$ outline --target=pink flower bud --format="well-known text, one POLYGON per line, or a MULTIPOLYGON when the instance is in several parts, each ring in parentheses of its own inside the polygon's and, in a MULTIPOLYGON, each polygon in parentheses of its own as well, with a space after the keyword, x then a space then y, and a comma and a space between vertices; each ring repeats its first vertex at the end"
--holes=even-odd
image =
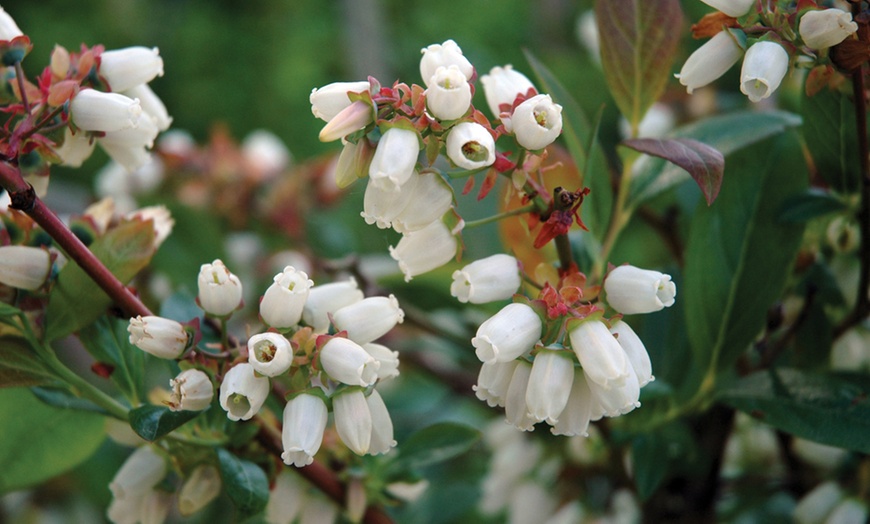
POLYGON ((446 150, 449 158, 458 167, 469 170, 480 169, 491 165, 495 162, 496 150, 494 139, 487 129, 475 122, 464 122, 452 127, 447 137, 446 150))
POLYGON ((98 61, 99 65, 99 74, 104 77, 114 92, 121 92, 142 84, 146 84, 158 76, 163 76, 163 60, 159 55, 159 51, 156 47, 151 49, 140 46, 135 46, 114 50, 106 51, 100 54, 98 61))
POLYGON ((539 150, 551 144, 561 133, 562 125, 561 106, 553 103, 549 95, 538 95, 521 103, 513 112, 511 119, 512 130, 519 145, 529 150, 539 150))
POLYGON ((530 306, 520 303, 513 303, 507 305, 481 325, 472 341, 477 356, 483 363, 496 362, 509 362, 525 354, 532 349, 539 340, 542 333, 542 323, 540 318, 530 306))
POLYGON ((281 273, 277 274, 273 279, 273 283, 266 291, 260 303, 259 310, 262 318, 269 326, 280 329, 292 327, 300 322, 308 295, 313 282, 304 271, 297 271, 293 266, 286 266, 281 273))
POLYGON ((344 137, 358 130, 363 128, 372 121, 374 112, 372 106, 368 103, 359 100, 352 103, 341 111, 324 126, 319 135, 320 142, 330 142, 344 137))
POLYGON ((425 93, 427 106, 432 115, 441 120, 454 120, 463 116, 468 110, 471 104, 472 92, 467 79, 455 64, 448 67, 439 67, 431 79, 429 86, 425 93))
POLYGON ((170 411, 200 411, 209 407, 213 398, 214 386, 206 373, 197 369, 187 369, 170 381, 171 393, 169 403, 170 411))
POLYGON ((200 306, 209 314, 217 316, 225 316, 230 314, 239 307, 242 299, 242 286, 237 276, 228 270, 221 260, 217 259, 210 264, 202 264, 198 279, 198 297, 200 306))
POLYGON ((168 359, 175 359, 180 357, 187 348, 190 342, 189 334, 181 323, 170 319, 156 316, 138 316, 130 319, 128 327, 130 343, 142 350, 159 358, 168 359))
POLYGON ((282 334, 271 332, 254 335, 248 340, 248 360, 254 370, 262 375, 273 377, 283 374, 291 367, 293 360, 293 350, 289 341, 282 334))
POLYGON ((281 457, 285 464, 301 467, 311 464, 314 456, 320 448, 328 418, 327 406, 319 396, 303 393, 294 397, 286 404, 283 414, 283 422, 282 441, 284 450, 281 457))
POLYGON ((227 416, 231 421, 248 420, 258 413, 269 393, 270 383, 268 378, 257 376, 253 367, 248 363, 241 363, 230 369, 224 377, 220 387, 220 406, 227 412, 227 416))

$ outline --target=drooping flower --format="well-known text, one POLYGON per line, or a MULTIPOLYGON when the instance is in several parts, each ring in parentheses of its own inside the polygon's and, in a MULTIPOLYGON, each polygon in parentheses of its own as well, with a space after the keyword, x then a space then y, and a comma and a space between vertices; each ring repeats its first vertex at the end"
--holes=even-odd
POLYGON ((482 364, 477 383, 473 388, 477 397, 481 400, 485 401, 491 407, 500 406, 504 406, 506 394, 518 360, 512 360, 508 362, 489 361, 482 364))
POLYGON ((240 305, 242 298, 242 285, 238 277, 229 271, 220 259, 216 259, 210 264, 203 264, 198 275, 198 301, 203 310, 212 315, 223 316, 230 314, 240 305))
MULTIPOLYGON (((421 230, 430 224, 441 219, 450 209, 453 203, 453 192, 451 186, 436 172, 427 171, 414 176, 415 180, 406 204, 402 209, 392 220, 392 226, 398 233, 407 233, 421 230)), ((402 193, 404 193, 405 186, 402 186, 402 193)))
POLYGON ((63 142, 59 147, 54 148, 54 152, 60 157, 63 165, 71 167, 79 167, 90 157, 96 145, 95 139, 83 132, 79 132, 73 135, 70 127, 65 127, 63 142))
POLYGON ((358 81, 356 82, 335 82, 319 88, 314 88, 311 93, 309 99, 311 105, 311 109, 314 116, 321 119, 326 122, 329 122, 344 109, 350 106, 352 102, 348 96, 348 93, 362 93, 370 90, 370 83, 367 81, 358 81))
POLYGON ((393 188, 384 188, 373 179, 369 179, 364 195, 363 210, 360 214, 365 220, 367 224, 374 225, 381 229, 386 229, 391 227, 394 221, 408 206, 421 176, 414 173, 405 183, 400 186, 398 191, 394 191, 393 188))
POLYGON ((591 416, 593 420, 598 419, 601 415, 612 417, 625 414, 640 406, 639 398, 640 388, 637 376, 627 358, 624 362, 623 371, 626 379, 621 383, 613 383, 605 385, 590 379, 588 371, 586 371, 587 383, 594 399, 593 410, 591 416))
POLYGON ((655 312, 675 304, 676 287, 670 276, 657 271, 641 269, 630 265, 624 265, 617 267, 610 271, 604 282, 604 287, 608 304, 619 312, 625 315, 655 312))
POLYGON ((682 85, 686 86, 688 94, 692 94, 695 89, 705 86, 716 80, 736 64, 743 54, 743 50, 738 44, 734 36, 726 29, 716 34, 708 41, 691 54, 684 64, 679 73, 675 75, 682 85))
POLYGON ((654 379, 652 372, 652 367, 649 355, 645 347, 640 339, 628 324, 622 320, 618 320, 612 323, 610 330, 616 337, 619 344, 623 349, 638 379, 639 387, 643 387, 654 379))
POLYGON ((93 89, 82 89, 71 99, 69 107, 70 115, 75 126, 86 131, 112 132, 132 128, 138 124, 138 118, 142 111, 140 102, 117 93, 106 93, 93 89))
POLYGON ((381 396, 378 391, 373 389, 366 400, 370 412, 372 423, 372 432, 368 454, 375 455, 386 453, 391 449, 396 446, 396 442, 393 437, 393 424, 388 410, 381 396))
POLYGON ((188 332, 182 324, 173 320, 157 316, 138 316, 130 319, 128 327, 130 343, 142 350, 159 358, 168 359, 175 359, 180 357, 188 347, 190 339, 188 332))
POLYGON ((349 385, 368 386, 377 382, 377 372, 380 366, 379 362, 354 341, 346 338, 334 337, 327 342, 320 350, 319 361, 322 368, 332 379, 349 385))
POLYGON ((21 289, 34 290, 42 286, 48 278, 51 268, 51 258, 47 250, 35 247, 12 245, 0 247, 0 284, 21 289))
POLYGON ((169 403, 170 411, 200 411, 209 407, 214 396, 214 386, 206 373, 197 369, 189 369, 182 372, 170 381, 171 393, 169 403))
POLYGON ((135 46, 120 49, 105 51, 100 54, 98 60, 99 74, 105 78, 113 92, 122 92, 139 85, 146 84, 158 76, 163 76, 163 60, 159 55, 159 51, 156 47, 151 49, 141 46, 135 46))
POLYGON ((472 341, 477 356, 483 363, 494 362, 509 362, 530 351, 539 340, 542 333, 542 323, 540 318, 530 306, 519 303, 513 303, 507 305, 492 317, 482 323, 472 341))
POLYGON ((203 464, 194 469, 185 481, 179 492, 178 499, 178 504, 179 512, 184 516, 189 516, 195 513, 207 505, 219 495, 221 490, 221 481, 220 474, 215 466, 203 464))
POLYGON ((562 107, 554 103, 549 95, 537 95, 518 105, 511 116, 511 128, 520 146, 530 150, 537 150, 542 149, 551 144, 559 135, 562 129, 562 107))
POLYGON ((289 341, 281 333, 267 332, 251 336, 247 343, 249 362, 256 372, 269 377, 274 377, 284 373, 292 366, 293 356, 293 350, 289 341))
POLYGON ((127 458, 110 483, 109 488, 114 497, 107 511, 107 517, 113 522, 120 524, 135 524, 139 522, 163 522, 169 509, 170 500, 167 493, 162 497, 154 488, 165 476, 167 470, 165 460, 148 445, 139 448, 127 458))
POLYGON ((755 3, 756 0, 700 0, 704 3, 722 12, 731 17, 737 18, 747 14, 751 8, 755 3))
POLYGON ((441 44, 432 44, 425 48, 421 49, 422 57, 420 63, 420 69, 421 77, 425 85, 429 87, 436 72, 439 67, 449 68, 452 64, 456 66, 466 79, 471 79, 473 75, 474 69, 472 65, 464 56, 461 49, 455 41, 451 40, 447 40, 441 44))
POLYGON ((470 108, 472 95, 470 84, 465 76, 455 64, 448 67, 439 67, 431 79, 429 86, 425 92, 427 106, 432 115, 441 120, 454 120, 463 116, 470 108))
POLYGON ((526 401, 526 393, 531 373, 532 367, 527 361, 520 360, 515 368, 509 384, 505 398, 505 410, 507 422, 524 431, 532 431, 536 421, 529 415, 528 408, 526 401))
POLYGON ((170 126, 173 119, 168 113, 167 109, 162 101, 147 84, 142 84, 131 87, 122 93, 132 99, 138 99, 143 112, 153 119, 159 131, 166 131, 170 126))
POLYGON ((435 269, 445 264, 455 257, 458 246, 458 242, 456 238, 442 221, 438 220, 421 229, 403 234, 402 238, 397 245, 389 248, 390 256, 397 261, 400 269, 405 276, 405 281, 409 282, 413 277, 435 269))
POLYGON ((253 367, 248 363, 241 363, 230 369, 223 378, 220 388, 220 404, 227 413, 228 418, 233 421, 248 420, 258 413, 269 393, 270 383, 268 378, 257 376, 253 367))
POLYGON ((369 176, 372 182, 384 190, 399 192, 400 187, 408 181, 413 175, 420 148, 417 132, 401 128, 390 128, 382 136, 377 146, 369 168, 369 176))
POLYGON ((453 280, 450 289, 451 294, 463 303, 479 304, 507 299, 517 292, 521 282, 517 258, 504 254, 496 254, 473 262, 459 270, 454 271, 452 276, 453 280))
POLYGON ((532 82, 523 74, 513 69, 512 64, 501 67, 497 66, 492 68, 488 75, 482 75, 481 80, 487 104, 494 117, 499 118, 501 112, 500 105, 506 105, 511 106, 518 95, 526 95, 530 89, 534 89, 532 82))
POLYGON ((299 323, 302 318, 303 310, 313 284, 306 273, 298 270, 291 266, 286 266, 281 273, 274 276, 273 282, 265 293, 260 303, 259 311, 262 318, 269 326, 280 329, 291 327, 299 323))
POLYGON ((552 425, 556 424, 568 401, 574 378, 574 363, 568 352, 564 350, 542 350, 535 356, 526 392, 526 403, 530 416, 537 421, 544 421, 552 425))
POLYGON ((571 345, 581 365, 589 380, 598 384, 604 388, 621 387, 629 377, 630 366, 624 351, 604 323, 599 320, 590 319, 577 322, 569 327, 569 337, 571 345))
POLYGON ((353 388, 339 393, 332 398, 334 419, 337 432, 342 441, 352 451, 359 455, 364 455, 369 451, 373 426, 371 413, 363 391, 357 388, 353 388))
POLYGON ((97 139, 97 143, 114 161, 121 165, 130 173, 151 162, 150 155, 147 150, 153 147, 153 143, 159 132, 156 121, 147 114, 141 113, 136 117, 135 126, 115 131, 108 132, 103 136, 97 139))
POLYGON ((779 86, 788 70, 789 62, 789 55, 781 45, 771 41, 760 41, 749 47, 745 54, 741 71, 741 91, 753 102, 757 102, 770 96, 779 86))
POLYGON ((347 332, 348 338, 358 344, 365 344, 373 341, 381 337, 391 330, 395 325, 404 322, 404 312, 399 306, 398 300, 392 294, 387 297, 369 297, 339 309, 333 315, 334 324, 337 330, 347 332))
POLYGON ((314 456, 320 448, 328 418, 328 412, 325 403, 319 396, 303 393, 294 397, 286 404, 283 414, 283 420, 282 441, 284 450, 281 457, 285 464, 301 467, 311 464, 314 456))
POLYGON ((363 300, 364 296, 363 292, 359 290, 356 280, 351 277, 345 281, 319 285, 310 288, 308 298, 303 309, 302 318, 305 323, 313 328, 316 333, 325 332, 329 326, 329 316, 342 308, 363 300))
POLYGON ((496 154, 495 142, 489 131, 481 125, 475 122, 463 122, 451 128, 450 132, 447 137, 446 152, 451 161, 459 167, 468 170, 474 170, 489 166, 495 162, 496 154))
POLYGON ((587 435, 594 401, 583 370, 577 369, 574 373, 574 378, 566 405, 558 421, 551 429, 551 434, 569 436, 587 435))
POLYGON ((858 27, 857 23, 853 21, 851 13, 835 8, 807 11, 801 18, 799 24, 799 31, 801 38, 807 46, 813 49, 820 49, 835 46, 857 31, 858 27))
POLYGON ((399 355, 397 351, 393 351, 383 345, 375 343, 367 343, 360 346, 379 363, 377 374, 378 380, 383 380, 394 377, 399 375, 399 355))
POLYGON ((0 6, 0 41, 9 41, 24 34, 10 15, 0 6))

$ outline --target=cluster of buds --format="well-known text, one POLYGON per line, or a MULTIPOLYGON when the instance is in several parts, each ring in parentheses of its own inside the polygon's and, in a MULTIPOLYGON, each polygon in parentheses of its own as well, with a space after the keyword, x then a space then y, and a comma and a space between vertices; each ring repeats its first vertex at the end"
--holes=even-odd
POLYGON ((719 11, 706 16, 692 28, 696 37, 712 37, 688 58, 677 77, 689 93, 718 79, 742 58, 740 89, 752 102, 758 102, 772 95, 780 85, 793 61, 801 55, 819 67, 817 74, 831 76, 831 61, 848 71, 856 66, 846 58, 854 54, 845 49, 858 42, 853 38, 859 27, 850 13, 836 8, 821 8, 812 0, 798 3, 798 13, 784 11, 781 5, 749 0, 702 0, 719 11), (845 45, 844 52, 838 54, 828 49, 845 45))
MULTIPOLYGON (((336 431, 348 448, 358 455, 387 453, 395 444, 389 412, 375 387, 378 382, 398 375, 398 353, 376 342, 405 318, 395 296, 366 298, 353 279, 315 286, 306 273, 287 265, 275 278, 258 303, 260 316, 267 330, 251 336, 237 358, 225 370, 188 368, 171 381, 172 392, 168 404, 171 410, 203 410, 211 404, 214 393, 213 376, 220 377, 218 400, 230 420, 245 421, 257 415, 271 392, 278 391, 289 399, 283 411, 283 461, 300 467, 310 464, 321 446, 330 410, 333 414, 336 431)), ((167 359, 184 359, 183 367, 199 361, 193 352, 187 352, 198 343, 197 322, 188 325, 161 317, 131 318, 128 328, 131 343, 154 356, 167 359)), ((202 266, 199 274, 197 302, 206 314, 223 322, 242 306, 242 283, 220 260, 202 266)))
POLYGON ((600 295, 600 288, 586 285, 586 276, 576 271, 562 277, 558 289, 546 284, 534 301, 516 294, 513 301, 480 325, 472 341, 477 357, 483 362, 475 389, 477 397, 491 405, 505 407, 507 422, 525 431, 533 430, 536 423, 545 422, 550 425, 552 434, 571 436, 586 435, 590 421, 626 414, 639 406, 640 389, 654 379, 649 356, 642 342, 629 325, 621 319, 622 314, 650 313, 673 304, 676 290, 668 275, 631 266, 620 266, 608 272, 603 285, 607 304, 618 313, 607 320, 603 301, 594 302, 600 295))
MULTIPOLYGON (((342 139, 345 143, 336 168, 338 187, 345 187, 358 178, 368 177, 362 214, 367 223, 397 231, 403 238, 389 250, 407 280, 441 266, 457 256, 461 246, 458 236, 465 225, 455 209, 454 192, 436 163, 441 154, 454 169, 450 176, 473 176, 476 172, 488 171, 484 188, 491 188, 497 174, 513 175, 521 187, 525 181, 516 174, 528 176, 495 147, 500 137, 512 137, 523 158, 531 154, 539 154, 558 137, 562 128, 561 108, 547 94, 538 94, 530 80, 510 66, 494 68, 481 78, 487 104, 495 119, 491 121, 472 104, 477 73, 455 41, 448 41, 423 48, 420 69, 424 85, 397 83, 391 87, 383 87, 375 80, 334 83, 312 91, 310 98, 313 114, 327 122, 319 137, 325 141, 342 139)), ((470 178, 465 190, 470 191, 474 181, 470 178)))

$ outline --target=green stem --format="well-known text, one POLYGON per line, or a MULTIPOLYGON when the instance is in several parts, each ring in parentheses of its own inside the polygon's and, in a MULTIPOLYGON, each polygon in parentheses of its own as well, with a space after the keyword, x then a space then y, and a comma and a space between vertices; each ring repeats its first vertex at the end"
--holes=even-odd
POLYGON ((538 208, 533 203, 525 206, 488 217, 476 220, 466 222, 464 228, 465 229, 476 227, 494 222, 506 218, 534 211, 538 208))
POLYGON ((224 351, 230 351, 229 339, 227 327, 227 318, 220 318, 220 326, 222 346, 224 351))
POLYGON ((622 171, 616 199, 614 204, 608 229, 605 235, 599 255, 594 263, 591 275, 592 282, 597 281, 603 276, 605 265, 612 250, 621 232, 630 220, 633 210, 627 206, 630 184, 631 172, 634 161, 634 157, 626 161, 622 171))

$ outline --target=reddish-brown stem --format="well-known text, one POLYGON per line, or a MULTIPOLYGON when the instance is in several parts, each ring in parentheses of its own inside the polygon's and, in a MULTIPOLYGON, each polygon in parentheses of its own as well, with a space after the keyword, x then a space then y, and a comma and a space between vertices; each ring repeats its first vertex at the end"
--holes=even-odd
POLYGON ((26 113, 29 115, 30 111, 30 105, 27 96, 26 90, 25 79, 22 66, 20 61, 16 61, 15 64, 16 78, 19 89, 22 102, 26 113))
POLYGON ((12 207, 24 212, 45 230, 65 252, 73 260, 102 288, 128 316, 147 316, 152 314, 148 308, 122 283, 107 269, 69 229, 35 194, 31 186, 24 181, 18 169, 7 163, 0 161, 0 185, 8 191, 12 200, 12 207))

